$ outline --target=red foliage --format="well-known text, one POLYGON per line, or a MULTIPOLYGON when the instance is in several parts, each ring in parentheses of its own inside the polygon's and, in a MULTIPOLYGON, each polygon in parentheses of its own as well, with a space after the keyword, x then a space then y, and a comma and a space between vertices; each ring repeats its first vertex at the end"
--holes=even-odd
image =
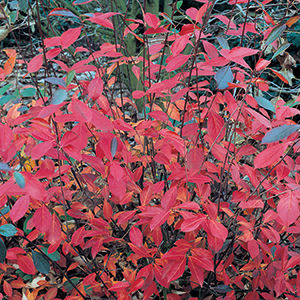
MULTIPOLYGON (((268 82, 259 77, 271 61, 263 59, 264 50, 239 47, 218 49, 207 40, 199 24, 207 24, 210 5, 207 1, 198 10, 193 8, 186 11, 192 23, 184 25, 178 35, 153 14, 145 13, 144 20, 129 20, 124 35, 133 34, 138 26, 143 25, 145 32, 139 41, 146 41, 146 35, 168 33, 166 41, 143 57, 130 58, 122 54, 119 45, 104 44, 94 53, 70 66, 61 61, 60 53, 74 45, 83 32, 82 27, 69 29, 59 37, 45 39, 44 44, 48 55, 38 54, 26 65, 29 73, 37 72, 43 67, 44 59, 60 66, 65 75, 59 82, 59 93, 38 99, 28 105, 28 111, 21 113, 18 104, 5 105, 6 113, 0 125, 0 169, 2 181, 0 188, 0 204, 2 208, 0 231, 0 256, 2 269, 16 271, 14 276, 0 275, 4 294, 11 298, 22 293, 31 299, 53 299, 58 296, 67 299, 79 299, 97 296, 104 298, 131 299, 135 294, 144 299, 165 294, 170 287, 179 294, 168 294, 168 299, 186 298, 195 292, 225 299, 274 299, 280 297, 295 299, 299 292, 299 250, 296 244, 300 229, 299 190, 299 136, 290 119, 299 110, 286 106, 281 99, 274 105, 267 99, 250 95, 250 87, 260 94, 269 89, 268 82), (128 99, 122 95, 118 99, 109 93, 116 79, 115 72, 123 64, 128 65, 138 80, 142 80, 143 90, 135 91, 128 99), (136 119, 125 115, 137 109, 140 97, 143 102, 143 116, 136 119), (96 76, 88 80, 76 79, 77 74, 96 71, 96 76), (259 55, 258 61, 251 68, 247 56, 259 55), (162 56, 168 44, 172 53, 164 62, 162 56), (265 146, 262 140, 267 133, 272 142, 265 146), (193 46, 193 52, 187 55, 182 53, 188 47, 193 46), (105 66, 98 66, 98 60, 103 58, 107 61, 105 66), (35 278, 37 293, 31 292, 35 278), (62 290, 58 292, 59 280, 63 283, 62 290), (200 41, 205 49, 200 54, 200 41)), ((85 20, 113 30, 111 18, 119 13, 95 13, 85 20)), ((215 15, 217 19, 228 26, 233 35, 239 35, 237 25, 225 16, 215 15)), ((69 10, 61 8, 53 10, 52 15, 67 15, 69 10)), ((270 40, 276 33, 265 34, 255 30, 254 33, 270 40)), ((13 67, 16 53, 12 51, 6 51, 13 67)), ((13 70, 6 65, 1 73, 6 75, 13 70)), ((251 24, 246 23, 244 34, 251 29, 251 24)), ((284 77, 270 68, 284 81, 284 77)))

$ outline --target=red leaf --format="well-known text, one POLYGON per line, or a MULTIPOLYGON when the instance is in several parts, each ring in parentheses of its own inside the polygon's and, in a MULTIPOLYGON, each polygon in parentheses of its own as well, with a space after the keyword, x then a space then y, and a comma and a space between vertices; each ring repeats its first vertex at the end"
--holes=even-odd
POLYGON ((89 83, 88 88, 88 93, 89 97, 93 99, 94 100, 101 96, 103 89, 103 80, 100 78, 95 78, 89 83))
POLYGON ((86 227, 82 226, 73 233, 71 240, 72 245, 75 246, 79 245, 84 242, 84 238, 86 233, 85 228, 86 227))
POLYGON ((160 20, 156 17, 156 15, 149 13, 145 13, 144 18, 145 21, 148 26, 152 28, 156 29, 158 28, 160 24, 160 20))
POLYGON ((28 64, 27 68, 29 73, 37 72, 42 66, 43 62, 43 56, 44 55, 40 54, 38 55, 31 59, 31 60, 28 64))
POLYGON ((168 262, 166 266, 164 267, 163 272, 164 270, 163 277, 164 278, 166 278, 168 282, 174 281, 175 280, 179 278, 183 273, 185 269, 186 264, 186 260, 185 256, 183 257, 178 257, 178 259, 174 260, 168 260, 168 262))
POLYGON ((261 58, 261 60, 260 58, 255 67, 255 69, 258 71, 260 71, 266 68, 271 62, 267 60, 261 58))
POLYGON ((288 192, 280 196, 280 199, 277 207, 277 211, 283 225, 288 226, 294 223, 298 218, 300 214, 299 207, 299 205, 295 192, 289 191, 288 192))
POLYGON ((187 153, 186 160, 186 165, 188 169, 189 170, 200 171, 200 169, 204 160, 204 155, 202 150, 198 148, 193 148, 187 153))
POLYGON ((228 235, 228 231, 225 226, 218 222, 213 220, 208 220, 208 226, 210 233, 210 234, 223 241, 223 243, 226 239, 228 235))
POLYGON ((143 235, 142 233, 137 227, 133 226, 130 231, 129 235, 130 237, 130 241, 134 244, 139 247, 143 246, 143 235))
POLYGON ((218 114, 213 111, 210 111, 208 115, 208 126, 207 124, 208 133, 214 142, 217 138, 217 142, 220 142, 223 138, 225 134, 224 121, 222 117, 218 114))
POLYGON ((61 35, 61 43, 62 49, 65 49, 72 45, 78 38, 80 35, 81 31, 81 27, 77 27, 79 28, 72 28, 68 30, 61 35))
POLYGON ((202 40, 202 43, 205 51, 211 59, 212 58, 216 58, 220 55, 218 55, 218 51, 214 45, 209 42, 205 41, 207 40, 202 40))
POLYGON ((153 230, 157 227, 162 225, 168 218, 170 213, 169 210, 165 210, 161 209, 161 212, 154 217, 151 221, 150 225, 150 229, 153 230))
POLYGON ((179 54, 176 56, 170 57, 170 58, 167 62, 166 70, 167 72, 171 72, 184 65, 190 57, 190 55, 179 54))
POLYGON ((48 241, 52 244, 53 244, 59 240, 61 236, 61 229, 60 222, 58 218, 55 213, 53 213, 51 218, 51 222, 49 227, 46 233, 46 237, 48 241))
POLYGON ((22 255, 18 255, 17 258, 17 263, 22 271, 27 274, 34 275, 36 273, 36 269, 34 265, 33 261, 31 257, 22 255))
POLYGON ((115 284, 110 288, 108 289, 111 291, 117 292, 119 291, 126 290, 126 287, 127 289, 130 285, 130 283, 126 281, 121 281, 123 282, 118 282, 115 284))
POLYGON ((202 268, 198 266, 200 265, 195 261, 195 257, 191 256, 190 255, 188 262, 188 266, 191 272, 191 274, 193 278, 193 280, 197 282, 202 287, 204 280, 204 272, 202 268))
POLYGON ((161 204, 162 208, 166 210, 171 209, 174 205, 176 201, 177 193, 177 187, 175 186, 173 187, 171 187, 164 195, 161 200, 161 204))
POLYGON ((78 120, 85 122, 89 122, 92 120, 93 114, 92 110, 88 105, 81 101, 74 98, 69 106, 69 107, 78 120))
POLYGON ((10 284, 5 280, 3 282, 3 289, 5 294, 10 297, 12 296, 12 288, 10 284))
POLYGON ((280 143, 282 144, 272 145, 268 146, 267 149, 266 149, 257 155, 254 160, 254 164, 255 168, 263 168, 271 165, 277 162, 284 153, 284 152, 289 144, 290 143, 280 143))
POLYGON ((141 258, 150 258, 153 257, 149 254, 144 246, 139 247, 131 243, 127 243, 134 252, 136 254, 141 258))
POLYGON ((179 38, 176 38, 174 42, 171 47, 172 54, 174 57, 176 56, 185 49, 186 46, 189 41, 189 35, 185 35, 183 36, 179 36, 179 38))
POLYGON ((33 160, 37 160, 39 159, 47 153, 52 147, 53 146, 53 142, 51 141, 46 141, 42 143, 40 143, 38 144, 33 147, 31 151, 31 157, 33 160))
POLYGON ((44 233, 46 233, 51 225, 51 220, 52 218, 48 208, 44 205, 42 205, 42 206, 38 208, 34 214, 32 222, 33 222, 33 224, 39 232, 44 233))
MULTIPOLYGON (((192 249, 192 251, 193 263, 204 269, 208 271, 214 271, 214 266, 213 257, 212 253, 208 250, 200 248, 195 248, 197 249, 192 249)), ((191 258, 190 256, 189 259, 191 258)))
POLYGON ((28 195, 26 195, 21 197, 20 197, 13 206, 11 210, 10 211, 10 217, 13 222, 16 222, 23 217, 28 209, 30 203, 30 199, 28 195))
POLYGON ((151 111, 153 112, 149 112, 148 114, 150 117, 155 119, 158 120, 166 122, 169 120, 168 116, 165 112, 161 111, 151 111))
POLYGON ((236 47, 231 50, 225 49, 221 49, 220 54, 224 57, 229 60, 237 63, 245 67, 246 68, 251 69, 249 65, 243 60, 243 57, 255 55, 259 50, 257 50, 241 47, 236 47))
POLYGON ((259 255, 259 249, 258 244, 256 240, 249 240, 247 244, 248 248, 248 250, 252 259, 253 259, 259 255))

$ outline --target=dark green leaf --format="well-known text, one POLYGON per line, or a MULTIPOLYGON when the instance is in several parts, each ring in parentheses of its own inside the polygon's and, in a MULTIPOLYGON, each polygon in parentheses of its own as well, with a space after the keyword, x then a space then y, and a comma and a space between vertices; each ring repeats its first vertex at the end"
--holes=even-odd
POLYGON ((291 45, 290 43, 286 43, 286 44, 281 45, 274 54, 272 58, 273 59, 283 52, 291 45))
POLYGON ((222 284, 220 285, 219 285, 213 288, 215 292, 216 291, 217 293, 221 293, 224 294, 233 290, 232 288, 227 285, 222 284))
POLYGON ((5 245, 2 239, 0 239, 0 263, 3 263, 5 261, 7 250, 5 245))
POLYGON ((267 133, 262 140, 262 143, 266 143, 265 144, 274 142, 282 140, 286 138, 292 134, 293 133, 300 129, 300 125, 282 125, 284 126, 280 126, 273 129, 268 132, 267 133))
POLYGON ((0 215, 4 215, 8 213, 10 210, 9 206, 7 206, 3 207, 0 211, 0 215))
POLYGON ((32 256, 34 264, 34 265, 39 272, 43 274, 48 274, 50 270, 50 265, 47 259, 42 254, 35 251, 32 251, 32 256))
POLYGON ((1 88, 0 89, 0 96, 2 96, 12 85, 13 84, 8 84, 6 85, 1 88))
POLYGON ((228 83, 232 83, 234 78, 230 67, 228 66, 226 66, 218 70, 214 76, 215 80, 216 80, 218 89, 222 90, 228 88, 228 83))
POLYGON ((257 100, 258 105, 262 107, 275 113, 275 108, 273 104, 268 100, 263 97, 259 96, 255 97, 256 102, 257 100))
POLYGON ((79 5, 86 4, 95 0, 75 0, 73 3, 73 5, 79 5))
POLYGON ((265 44, 265 48, 266 47, 272 43, 283 33, 286 28, 286 27, 285 23, 284 25, 278 26, 275 27, 271 32, 266 40, 265 44))
POLYGON ((73 285, 68 281, 65 282, 63 286, 64 286, 64 289, 68 292, 70 292, 74 287, 75 286, 80 282, 80 278, 71 278, 70 280, 73 284, 73 285))
POLYGON ((17 230, 15 226, 11 224, 5 224, 1 226, 0 227, 0 234, 7 237, 14 236, 17 232, 17 230))
POLYGON ((68 86, 72 81, 75 75, 75 71, 74 70, 70 70, 72 71, 68 72, 66 79, 66 86, 68 86))
POLYGON ((41 250, 53 261, 59 261, 61 257, 60 256, 59 252, 57 251, 54 252, 49 254, 48 251, 48 247, 42 247, 41 250))
POLYGON ((114 159, 114 155, 115 156, 117 150, 118 144, 118 142, 116 138, 114 137, 111 142, 111 154, 114 159))

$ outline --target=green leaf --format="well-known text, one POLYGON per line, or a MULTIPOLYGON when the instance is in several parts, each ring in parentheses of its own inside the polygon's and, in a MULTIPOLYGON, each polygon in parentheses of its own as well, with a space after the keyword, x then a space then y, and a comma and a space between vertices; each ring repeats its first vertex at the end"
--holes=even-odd
POLYGON ((255 97, 256 102, 257 100, 258 105, 262 107, 275 113, 275 108, 273 104, 268 100, 263 97, 259 96, 255 97))
POLYGON ((80 281, 80 278, 71 278, 70 281, 74 284, 72 285, 69 281, 67 281, 65 282, 63 286, 64 286, 64 289, 68 292, 69 292, 74 288, 73 285, 76 286, 80 281))
POLYGON ((43 274, 48 274, 50 270, 50 265, 48 261, 42 254, 35 251, 32 251, 32 256, 34 265, 39 272, 43 274))
POLYGON ((287 49, 291 44, 290 43, 286 43, 286 44, 281 45, 274 54, 272 58, 272 60, 287 49))
POLYGON ((73 5, 79 5, 86 4, 95 0, 75 0, 73 3, 73 5))
POLYGON ((28 6, 28 0, 18 0, 20 10, 23 12, 26 12, 27 14, 28 6))
POLYGON ((15 226, 11 224, 5 224, 1 226, 0 227, 0 234, 3 236, 7 237, 14 236, 17 232, 17 230, 15 226))
POLYGON ((75 71, 74 70, 70 70, 72 71, 68 72, 66 79, 66 86, 67 86, 71 83, 74 78, 75 74, 75 71))
POLYGON ((21 96, 24 97, 31 97, 35 96, 36 92, 36 89, 34 88, 27 88, 22 90, 21 91, 21 96))
POLYGON ((54 252, 49 254, 48 251, 48 246, 46 247, 42 247, 41 250, 53 261, 59 261, 61 258, 59 252, 57 250, 54 252))
POLYGON ((285 23, 284 25, 278 26, 275 27, 271 32, 266 40, 265 44, 265 48, 266 47, 272 43, 283 33, 286 28, 286 27, 285 23))
POLYGON ((17 98, 13 95, 6 95, 2 97, 1 96, 0 102, 0 106, 4 105, 5 104, 11 100, 13 100, 17 98))
POLYGON ((176 3, 176 7, 178 11, 181 7, 183 3, 183 1, 179 1, 176 3))
POLYGON ((2 96, 12 85, 13 84, 8 84, 6 85, 1 88, 0 89, 0 96, 2 96))
POLYGON ((300 129, 300 125, 282 125, 284 126, 280 126, 273 129, 268 132, 267 133, 262 140, 262 143, 266 143, 265 144, 274 142, 279 141, 286 138, 292 134, 293 133, 300 129))
POLYGON ((2 239, 0 239, 0 263, 4 263, 6 256, 7 250, 5 245, 2 239))
POLYGON ((57 105, 60 104, 66 100, 68 95, 66 90, 60 89, 59 89, 55 91, 51 100, 50 103, 51 104, 57 105))
POLYGON ((25 180, 24 176, 20 173, 18 172, 14 172, 14 177, 16 182, 20 188, 25 188, 25 180))

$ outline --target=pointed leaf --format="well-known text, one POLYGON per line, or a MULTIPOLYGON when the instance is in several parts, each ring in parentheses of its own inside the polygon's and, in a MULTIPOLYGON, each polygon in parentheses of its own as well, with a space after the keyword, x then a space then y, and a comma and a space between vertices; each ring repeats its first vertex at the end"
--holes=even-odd
POLYGON ((60 85, 64 87, 66 87, 66 83, 65 83, 64 79, 55 77, 50 77, 46 78, 43 80, 52 84, 60 85))
POLYGON ((77 27, 79 28, 72 28, 68 30, 61 35, 61 39, 62 49, 65 49, 71 46, 79 37, 81 33, 81 27, 77 27))
POLYGON ((50 270, 50 265, 48 260, 42 254, 32 250, 32 257, 35 268, 41 273, 44 274, 48 274, 50 270))
POLYGON ((7 251, 6 247, 2 239, 0 237, 0 263, 4 263, 5 259, 6 259, 6 255, 7 251))
POLYGON ((290 191, 280 196, 280 199, 277 207, 277 211, 280 218, 284 226, 289 226, 295 222, 298 218, 300 214, 299 207, 299 203, 297 198, 295 192, 290 191))
POLYGON ((117 141, 116 137, 113 137, 112 141, 111 142, 111 154, 113 159, 115 155, 117 150, 118 145, 118 141, 117 141))
POLYGON ((60 104, 66 100, 68 95, 67 91, 62 89, 59 89, 55 91, 52 98, 51 97, 50 104, 56 105, 59 105, 60 104))
POLYGON ((254 164, 255 168, 264 168, 273 164, 277 162, 284 153, 288 145, 288 143, 283 143, 281 144, 273 145, 264 150, 256 156, 254 160, 254 164))
POLYGON ((13 222, 15 223, 16 222, 24 216, 28 209, 30 203, 30 199, 28 195, 26 195, 21 197, 20 197, 13 206, 11 210, 10 211, 10 217, 12 221, 13 222))
POLYGON ((13 236, 17 233, 17 230, 15 226, 11 224, 5 224, 1 226, 0 227, 0 235, 8 237, 13 236))
POLYGON ((52 16, 59 16, 70 17, 74 17, 78 18, 77 16, 67 9, 63 8, 56 8, 54 9, 47 15, 52 16))
POLYGON ((31 59, 31 60, 28 64, 27 69, 29 73, 37 72, 42 66, 43 62, 43 56, 44 55, 40 54, 38 55, 31 59))
POLYGON ((300 129, 300 125, 284 125, 282 126, 281 126, 274 128, 268 132, 267 133, 262 140, 262 143, 266 143, 265 144, 274 142, 282 140, 286 138, 295 132, 300 129))
POLYGON ((263 97, 259 96, 256 96, 255 99, 257 101, 258 105, 262 107, 275 113, 275 108, 273 104, 268 100, 263 97))
POLYGON ((17 263, 22 271, 27 274, 33 275, 37 272, 36 271, 32 258, 28 256, 22 255, 18 255, 17 258, 17 263))
POLYGON ((11 171, 11 168, 5 163, 0 162, 0 170, 5 171, 11 171))
POLYGON ((222 90, 228 88, 228 83, 232 83, 234 78, 230 67, 228 66, 226 66, 218 70, 214 76, 215 81, 216 79, 218 89, 222 90))
POLYGON ((266 47, 272 43, 283 33, 286 28, 286 25, 285 24, 280 26, 280 25, 275 27, 271 32, 268 37, 265 43, 265 47, 266 47))
POLYGON ((19 187, 23 189, 24 187, 25 189, 25 180, 24 176, 20 173, 18 172, 14 172, 14 175, 15 181, 19 187))
POLYGON ((129 237, 130 235, 130 241, 134 244, 139 247, 143 246, 143 235, 142 233, 137 227, 133 226, 130 231, 129 237))

